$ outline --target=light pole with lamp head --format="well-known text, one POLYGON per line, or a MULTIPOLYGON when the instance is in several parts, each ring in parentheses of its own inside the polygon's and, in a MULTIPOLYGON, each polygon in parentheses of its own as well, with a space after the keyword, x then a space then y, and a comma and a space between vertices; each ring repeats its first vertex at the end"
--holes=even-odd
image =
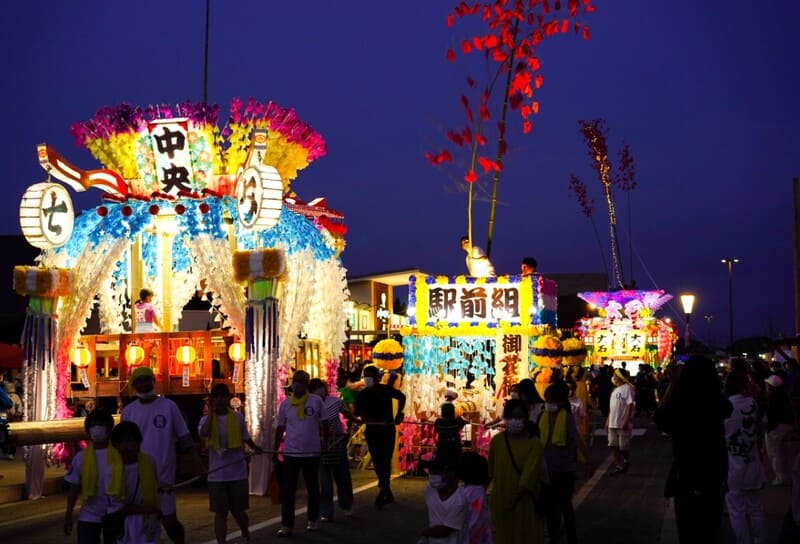
POLYGON ((692 294, 684 294, 680 296, 686 320, 685 333, 685 349, 687 353, 689 352, 690 340, 690 319, 694 304, 695 300, 695 296, 692 294))
POLYGON ((733 292, 732 288, 733 264, 738 263, 740 259, 736 258, 725 258, 720 261, 727 265, 728 271, 729 319, 729 350, 732 350, 733 344, 733 292))

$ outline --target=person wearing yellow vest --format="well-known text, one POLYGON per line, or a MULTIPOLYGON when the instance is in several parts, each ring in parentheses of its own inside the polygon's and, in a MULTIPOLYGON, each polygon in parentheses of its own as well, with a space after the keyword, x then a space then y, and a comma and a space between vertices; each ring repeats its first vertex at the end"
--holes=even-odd
POLYGON ((111 432, 111 446, 108 450, 110 477, 106 493, 109 505, 107 518, 121 517, 123 521, 121 534, 117 534, 117 544, 154 544, 159 542, 161 529, 159 519, 162 514, 160 509, 161 503, 158 495, 156 469, 152 458, 140 450, 142 442, 142 435, 137 425, 130 421, 122 421, 111 432))
POLYGON ((539 419, 540 439, 544 447, 544 456, 548 472, 552 501, 545 515, 550 542, 560 542, 562 527, 561 522, 562 516, 568 544, 577 543, 576 521, 572 500, 575 485, 576 459, 584 463, 587 458, 587 452, 571 410, 569 399, 569 387, 563 382, 558 382, 549 386, 545 391, 545 399, 544 410, 539 419))
MULTIPOLYGON (((77 524, 77 540, 79 544, 100 544, 102 532, 102 518, 106 514, 107 506, 106 492, 111 472, 107 457, 110 433, 114 425, 113 417, 109 413, 99 410, 94 410, 87 415, 84 421, 84 427, 90 439, 85 449, 77 453, 70 464, 65 480, 70 483, 64 520, 64 533, 68 536, 72 534, 73 524, 73 511, 79 496, 81 501, 77 524)), ((114 542, 107 534, 104 540, 107 544, 114 542)))
POLYGON ((244 542, 249 542, 249 520, 247 512, 249 505, 249 495, 247 466, 244 448, 245 444, 254 452, 263 453, 262 448, 255 444, 250 437, 245 426, 243 416, 230 408, 230 390, 225 383, 217 383, 210 390, 209 413, 200 420, 198 430, 199 435, 208 450, 208 484, 210 511, 215 513, 214 529, 218 544, 226 543, 228 511, 234 517, 241 531, 244 542))

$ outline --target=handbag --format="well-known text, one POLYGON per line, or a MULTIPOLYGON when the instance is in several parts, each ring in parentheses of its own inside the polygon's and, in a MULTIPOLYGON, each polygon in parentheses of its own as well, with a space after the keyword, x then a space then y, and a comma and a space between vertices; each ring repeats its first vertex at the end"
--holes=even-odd
MULTIPOLYGON (((529 491, 529 493, 534 502, 535 511, 541 516, 548 512, 552 504, 552 492, 550 484, 540 479, 540 487, 538 497, 529 491)), ((504 438, 511 463, 519 478, 521 475, 521 471, 516 462, 513 455, 510 444, 507 431, 504 431, 504 438)))

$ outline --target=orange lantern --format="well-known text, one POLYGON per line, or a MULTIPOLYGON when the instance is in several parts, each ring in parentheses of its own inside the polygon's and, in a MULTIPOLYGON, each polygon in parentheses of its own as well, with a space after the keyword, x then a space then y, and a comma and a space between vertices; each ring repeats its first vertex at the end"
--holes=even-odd
POLYGON ((145 353, 143 348, 137 344, 132 343, 127 346, 125 353, 125 358, 127 363, 129 367, 136 367, 142 364, 145 357, 145 353))
POLYGON ((184 365, 189 365, 193 363, 196 358, 196 352, 195 348, 188 344, 178 348, 176 352, 176 357, 177 361, 184 365))
POLYGON ((230 345, 228 350, 228 354, 230 359, 235 363, 239 363, 245 360, 246 356, 246 352, 244 344, 240 342, 235 342, 230 345))
POLYGON ((78 346, 73 349, 70 359, 73 364, 78 368, 84 368, 88 367, 92 357, 90 350, 83 344, 81 342, 78 346))

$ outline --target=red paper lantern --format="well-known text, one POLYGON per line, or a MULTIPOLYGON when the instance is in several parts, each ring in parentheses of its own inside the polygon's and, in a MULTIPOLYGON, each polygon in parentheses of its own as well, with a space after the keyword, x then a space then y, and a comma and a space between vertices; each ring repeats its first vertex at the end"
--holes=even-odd
POLYGON ((181 204, 177 204, 175 207, 175 212, 179 215, 180 215, 184 214, 186 210, 185 206, 181 204))
POLYGON ((159 212, 159 206, 155 204, 154 204, 149 207, 149 213, 152 215, 157 215, 159 212))
POLYGON ((123 216, 128 217, 132 215, 133 211, 131 207, 126 205, 122 207, 121 212, 123 216))
POLYGON ((108 209, 104 206, 101 206, 97 208, 97 214, 102 217, 106 217, 108 213, 108 209))

